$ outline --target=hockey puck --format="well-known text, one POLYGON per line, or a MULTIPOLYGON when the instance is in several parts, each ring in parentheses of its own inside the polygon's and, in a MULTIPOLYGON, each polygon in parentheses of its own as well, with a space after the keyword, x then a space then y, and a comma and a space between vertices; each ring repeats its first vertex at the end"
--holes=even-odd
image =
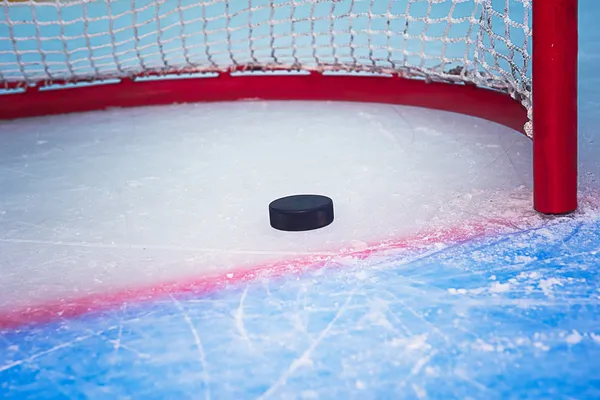
POLYGON ((328 196, 304 194, 284 197, 273 201, 269 204, 269 211, 270 223, 273 228, 284 231, 304 231, 322 228, 332 223, 334 219, 333 202, 328 196))

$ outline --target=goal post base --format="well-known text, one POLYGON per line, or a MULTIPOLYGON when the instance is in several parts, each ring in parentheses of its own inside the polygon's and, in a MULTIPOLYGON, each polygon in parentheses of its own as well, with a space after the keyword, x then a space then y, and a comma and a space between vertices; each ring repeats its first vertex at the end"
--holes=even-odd
POLYGON ((189 78, 174 77, 146 80, 142 78, 122 79, 114 83, 66 86, 61 85, 28 87, 24 92, 0 95, 0 120, 100 110, 110 108, 119 108, 164 105, 179 103, 262 100, 341 101, 406 105, 459 113, 492 121, 524 133, 524 126, 527 121, 527 110, 507 94, 499 91, 458 83, 454 84, 404 78, 398 75, 344 75, 315 72, 301 73, 280 71, 276 73, 261 72, 235 73, 224 72, 189 78))

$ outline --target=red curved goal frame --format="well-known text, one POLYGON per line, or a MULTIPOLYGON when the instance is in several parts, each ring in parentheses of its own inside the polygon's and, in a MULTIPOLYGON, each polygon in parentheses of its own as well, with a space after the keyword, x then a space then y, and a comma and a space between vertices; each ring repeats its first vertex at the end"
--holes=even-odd
MULTIPOLYGON (((130 107, 191 102, 210 102, 260 99, 265 100, 330 100, 400 104, 456 112, 486 119, 522 132, 528 113, 521 104, 506 94, 466 84, 434 83, 394 76, 335 75, 318 72, 284 74, 241 72, 239 67, 237 71, 219 72, 208 77, 146 80, 136 79, 122 79, 116 83, 47 90, 40 84, 20 93, 0 95, 0 120, 103 109, 111 107, 130 107)), ((577 0, 533 0, 533 59, 532 63, 533 105, 534 206, 537 211, 547 214, 562 214, 574 211, 577 207, 577 71, 578 35, 577 0)))

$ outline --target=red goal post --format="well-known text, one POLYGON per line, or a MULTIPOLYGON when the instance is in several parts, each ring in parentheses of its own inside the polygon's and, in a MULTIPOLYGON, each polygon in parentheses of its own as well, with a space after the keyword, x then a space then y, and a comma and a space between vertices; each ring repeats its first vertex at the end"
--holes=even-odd
POLYGON ((578 14, 577 0, 384 0, 249 0, 245 3, 215 0, 192 1, 184 0, 68 0, 3 2, 4 17, 0 17, 0 119, 11 119, 110 108, 206 101, 267 100, 331 100, 401 104, 462 113, 490 120, 526 134, 533 139, 534 181, 534 208, 544 214, 564 214, 577 209, 577 84, 578 14))

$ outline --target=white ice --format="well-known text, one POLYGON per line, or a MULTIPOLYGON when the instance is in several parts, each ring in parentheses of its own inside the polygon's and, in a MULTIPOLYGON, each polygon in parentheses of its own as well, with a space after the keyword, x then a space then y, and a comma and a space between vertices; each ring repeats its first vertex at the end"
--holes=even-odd
POLYGON ((110 290, 229 271, 267 261, 321 253, 329 254, 446 225, 489 216, 512 217, 531 212, 531 142, 521 134, 487 121, 459 115, 416 108, 371 104, 291 102, 241 102, 214 104, 196 104, 116 110, 0 122, 0 266, 0 310, 110 290), (295 193, 321 193, 334 198, 336 221, 325 229, 303 233, 287 233, 274 230, 268 225, 268 203, 273 199, 295 193))

